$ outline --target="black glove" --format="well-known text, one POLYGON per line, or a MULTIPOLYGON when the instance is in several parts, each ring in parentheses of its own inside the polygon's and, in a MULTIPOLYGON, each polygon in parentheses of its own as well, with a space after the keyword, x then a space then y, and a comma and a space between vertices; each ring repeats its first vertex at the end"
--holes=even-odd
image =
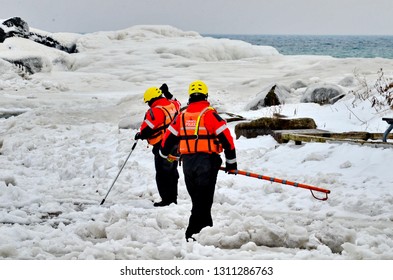
POLYGON ((140 131, 139 133, 138 131, 135 135, 134 140, 142 139, 140 131))
POLYGON ((225 170, 226 173, 229 173, 229 171, 237 171, 237 164, 236 162, 234 163, 226 163, 225 170))
POLYGON ((168 86, 164 83, 160 88, 160 89, 164 95, 167 99, 172 99, 173 95, 169 92, 169 90, 168 86))

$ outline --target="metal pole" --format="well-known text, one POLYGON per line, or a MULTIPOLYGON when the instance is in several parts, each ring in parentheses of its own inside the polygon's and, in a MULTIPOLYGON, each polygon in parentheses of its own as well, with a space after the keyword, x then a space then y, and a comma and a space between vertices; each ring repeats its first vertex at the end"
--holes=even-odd
POLYGON ((127 162, 132 153, 135 148, 138 141, 137 139, 136 141, 133 145, 130 152, 121 168, 118 173, 112 184, 109 189, 106 195, 100 204, 100 205, 104 205, 103 204, 105 201, 111 190, 119 176, 127 162))
MULTIPOLYGON (((325 189, 301 183, 294 182, 287 180, 276 178, 271 177, 259 174, 249 172, 240 170, 233 170, 235 171, 230 171, 227 173, 234 174, 238 174, 255 178, 260 179, 267 180, 267 181, 279 183, 289 185, 300 188, 308 189, 312 192, 313 197, 319 200, 327 200, 329 196, 327 196, 330 192, 330 190, 325 189), (319 198, 315 197, 312 191, 316 191, 320 192, 325 193, 325 198, 319 198)), ((225 171, 225 167, 220 167, 220 171, 221 170, 225 171)))

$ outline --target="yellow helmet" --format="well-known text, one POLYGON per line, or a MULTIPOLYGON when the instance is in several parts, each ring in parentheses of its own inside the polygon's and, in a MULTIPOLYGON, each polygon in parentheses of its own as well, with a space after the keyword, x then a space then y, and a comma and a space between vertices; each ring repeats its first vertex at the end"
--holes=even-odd
POLYGON ((192 82, 189 87, 189 95, 191 95, 196 93, 205 94, 203 95, 208 95, 208 89, 205 83, 199 80, 195 80, 197 81, 192 82))
POLYGON ((162 91, 159 88, 155 87, 151 87, 147 89, 144 94, 144 102, 146 103, 150 101, 155 98, 160 97, 162 95, 162 91))

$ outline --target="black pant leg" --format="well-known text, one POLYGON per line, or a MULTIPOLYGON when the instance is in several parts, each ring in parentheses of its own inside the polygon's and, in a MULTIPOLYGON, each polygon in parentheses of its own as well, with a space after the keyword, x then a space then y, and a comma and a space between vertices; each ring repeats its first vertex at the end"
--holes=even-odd
POLYGON ((158 154, 159 146, 153 148, 154 159, 155 163, 156 175, 156 182, 158 191, 161 197, 162 201, 167 202, 177 202, 178 187, 178 183, 179 175, 177 167, 179 162, 175 161, 171 163, 168 160, 163 158, 158 154))
POLYGON ((188 227, 186 233, 186 237, 191 237, 192 234, 199 233, 201 229, 207 226, 213 226, 213 220, 211 214, 211 210, 214 198, 214 194, 218 171, 221 164, 221 159, 219 155, 199 154, 195 154, 193 155, 188 155, 183 157, 183 170, 185 177, 186 186, 192 201, 192 209, 188 227))

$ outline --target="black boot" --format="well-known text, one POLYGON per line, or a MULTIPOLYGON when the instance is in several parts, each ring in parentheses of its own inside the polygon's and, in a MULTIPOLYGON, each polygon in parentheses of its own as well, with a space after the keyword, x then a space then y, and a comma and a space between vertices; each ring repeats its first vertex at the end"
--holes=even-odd
POLYGON ((188 228, 187 229, 185 233, 185 238, 188 243, 191 239, 191 241, 195 241, 197 240, 193 237, 191 236, 195 233, 193 232, 188 228))
POLYGON ((193 236, 192 238, 192 234, 188 234, 186 231, 185 237, 187 242, 194 241, 195 243, 196 240, 193 236))
POLYGON ((176 199, 175 201, 164 201, 156 202, 152 205, 155 207, 162 207, 170 205, 172 203, 178 204, 177 203, 176 199))

